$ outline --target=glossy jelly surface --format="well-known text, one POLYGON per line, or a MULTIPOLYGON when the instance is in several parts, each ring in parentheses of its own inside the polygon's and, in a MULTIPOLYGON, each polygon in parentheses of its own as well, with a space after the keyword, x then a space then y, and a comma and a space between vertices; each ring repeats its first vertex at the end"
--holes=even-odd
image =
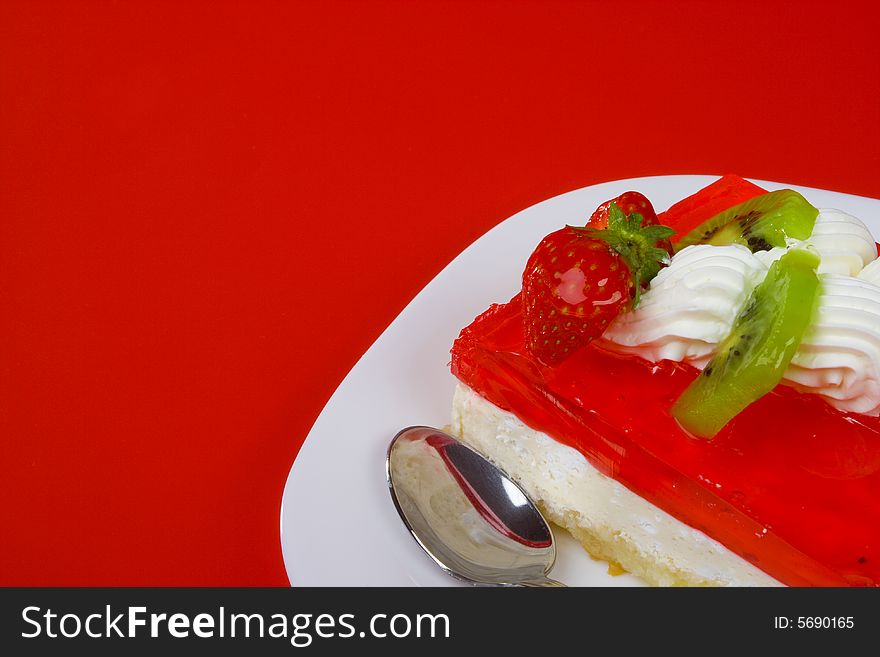
POLYGON ((591 345, 552 369, 531 358, 524 346, 519 296, 507 304, 495 305, 463 330, 452 351, 452 371, 461 381, 494 404, 517 415, 527 425, 579 450, 595 467, 690 526, 699 529, 787 585, 880 585, 880 420, 876 418, 838 412, 817 397, 780 386, 738 415, 711 441, 691 437, 681 430, 667 410, 698 373, 693 367, 668 361, 653 364, 637 357, 615 355, 591 345))

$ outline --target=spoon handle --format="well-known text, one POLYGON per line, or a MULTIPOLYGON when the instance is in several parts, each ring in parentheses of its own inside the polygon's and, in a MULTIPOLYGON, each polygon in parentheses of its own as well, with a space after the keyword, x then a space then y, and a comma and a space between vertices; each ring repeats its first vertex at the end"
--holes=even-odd
POLYGON ((524 581, 520 583, 521 586, 526 587, 568 587, 564 583, 545 577, 524 581))

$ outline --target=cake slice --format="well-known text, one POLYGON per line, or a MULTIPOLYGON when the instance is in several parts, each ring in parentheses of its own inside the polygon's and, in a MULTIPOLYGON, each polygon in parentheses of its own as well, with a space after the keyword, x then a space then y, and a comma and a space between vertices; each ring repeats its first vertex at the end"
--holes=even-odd
MULTIPOLYGON (((668 410, 698 374, 706 360, 647 359, 599 340, 576 350, 561 361, 548 364, 533 354, 526 344, 522 301, 519 295, 507 303, 492 306, 461 333, 452 350, 452 373, 460 380, 453 404, 453 430, 517 479, 554 523, 570 531, 594 557, 605 559, 655 585, 880 585, 880 419, 875 415, 841 411, 822 397, 794 384, 781 385, 744 409, 711 441, 685 435, 668 410)), ((726 203, 735 204, 756 195, 754 184, 724 178, 726 203)), ((674 226, 676 208, 685 208, 689 227, 699 224, 700 199, 698 194, 660 217, 674 226)), ((846 375, 866 383, 855 386, 861 395, 880 372, 856 372, 846 375)), ((822 391, 833 396, 829 377, 825 375, 822 391)), ((709 212, 718 211, 717 193, 712 195, 709 212)), ((830 331, 835 327, 820 317, 820 329, 830 331)), ((876 356, 867 343, 868 362, 876 356)))

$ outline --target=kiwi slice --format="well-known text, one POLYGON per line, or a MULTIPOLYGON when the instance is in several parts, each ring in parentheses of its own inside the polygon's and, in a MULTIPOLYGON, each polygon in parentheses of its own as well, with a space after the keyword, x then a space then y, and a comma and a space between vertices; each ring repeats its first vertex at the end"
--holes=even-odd
POLYGON ((722 212, 695 228, 678 241, 675 246, 676 252, 691 244, 706 243, 716 245, 741 244, 747 246, 752 252, 769 250, 774 247, 786 247, 785 238, 807 239, 812 232, 818 212, 802 195, 792 190, 786 189, 757 196, 722 212))
POLYGON ((770 391, 778 384, 795 353, 811 320, 821 287, 816 271, 820 258, 814 253, 800 249, 792 249, 772 264, 764 280, 754 290, 735 320, 731 333, 721 342, 715 356, 672 406, 671 413, 685 430, 698 437, 711 438, 734 417, 749 405, 770 391))

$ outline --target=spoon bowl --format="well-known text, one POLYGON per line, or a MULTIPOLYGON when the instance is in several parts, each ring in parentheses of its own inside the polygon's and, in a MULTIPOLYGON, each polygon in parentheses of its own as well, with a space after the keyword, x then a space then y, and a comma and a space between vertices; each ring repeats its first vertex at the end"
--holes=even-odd
POLYGON ((555 562, 556 548, 551 529, 539 510, 518 485, 500 469, 476 451, 448 434, 430 427, 416 426, 401 430, 390 443, 386 462, 388 485, 396 508, 413 537, 424 550, 444 571, 461 580, 477 584, 505 586, 565 586, 547 577, 555 562))

